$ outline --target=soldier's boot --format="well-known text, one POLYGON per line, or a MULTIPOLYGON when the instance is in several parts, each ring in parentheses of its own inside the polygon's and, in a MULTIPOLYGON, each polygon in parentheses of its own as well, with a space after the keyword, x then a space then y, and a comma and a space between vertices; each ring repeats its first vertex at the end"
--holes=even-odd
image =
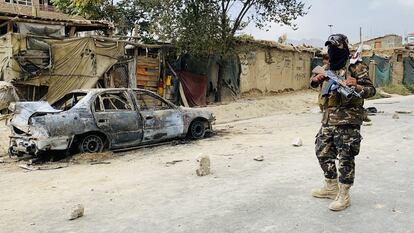
POLYGON ((351 202, 350 201, 349 188, 350 190, 351 185, 339 183, 339 192, 335 200, 329 205, 329 209, 333 211, 340 211, 345 209, 350 206, 351 202))
POLYGON ((338 187, 338 183, 337 179, 325 179, 325 183, 324 187, 317 189, 313 189, 312 192, 311 191, 313 197, 320 198, 329 198, 335 200, 335 199, 337 196, 339 188, 338 187))

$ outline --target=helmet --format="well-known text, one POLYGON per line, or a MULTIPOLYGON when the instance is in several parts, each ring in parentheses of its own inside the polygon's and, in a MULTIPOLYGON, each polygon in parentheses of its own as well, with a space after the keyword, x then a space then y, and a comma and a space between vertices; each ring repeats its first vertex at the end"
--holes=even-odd
POLYGON ((325 46, 332 45, 336 45, 336 46, 342 43, 344 46, 348 46, 349 42, 347 36, 346 36, 342 34, 334 34, 329 36, 327 41, 325 42, 325 46))

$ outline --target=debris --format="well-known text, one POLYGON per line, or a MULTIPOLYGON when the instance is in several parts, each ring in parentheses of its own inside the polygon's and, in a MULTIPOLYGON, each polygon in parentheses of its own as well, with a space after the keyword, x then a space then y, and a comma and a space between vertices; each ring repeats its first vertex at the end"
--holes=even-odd
POLYGON ((26 164, 20 164, 19 167, 23 169, 31 171, 42 170, 54 170, 68 167, 69 166, 68 164, 64 165, 54 165, 56 164, 51 165, 35 166, 30 165, 26 164))
POLYGON ((18 166, 20 167, 20 168, 31 171, 39 170, 39 168, 37 167, 30 166, 26 164, 22 164, 18 166))
POLYGON ((391 117, 394 119, 399 119, 399 115, 396 113, 391 117))
POLYGON ((166 162, 166 166, 168 167, 170 165, 175 165, 176 163, 183 162, 183 160, 172 160, 174 161, 166 162))
POLYGON ((365 122, 364 121, 363 126, 372 126, 372 122, 365 122))
POLYGON ((72 156, 69 161, 74 164, 83 164, 88 163, 92 165, 101 163, 114 158, 114 154, 111 152, 102 152, 100 153, 87 153, 77 154, 72 156))
POLYGON ((111 164, 111 162, 107 161, 97 161, 95 162, 91 162, 90 165, 107 164, 111 164))
POLYGON ((208 156, 204 156, 198 159, 199 165, 199 167, 196 171, 197 176, 205 176, 210 174, 210 158, 208 156))
POLYGON ((370 115, 375 115, 377 112, 378 114, 378 112, 377 108, 373 107, 369 107, 367 108, 366 109, 366 110, 369 116, 370 115))
POLYGON ((292 141, 292 145, 295 147, 300 147, 304 144, 303 143, 301 138, 296 138, 292 141))
POLYGON ((378 92, 379 95, 383 98, 390 98, 393 96, 391 94, 387 93, 384 91, 380 89, 378 92))
POLYGON ((411 111, 397 110, 399 111, 395 111, 395 113, 402 114, 410 114, 413 112, 411 111))
POLYGON ((77 204, 79 205, 76 205, 71 213, 69 220, 73 220, 81 217, 84 215, 84 206, 81 204, 77 204))
POLYGON ((264 156, 262 155, 258 156, 253 159, 256 161, 263 161, 264 160, 264 156))
POLYGON ((391 101, 389 102, 379 102, 375 104, 390 104, 401 103, 398 101, 391 101))

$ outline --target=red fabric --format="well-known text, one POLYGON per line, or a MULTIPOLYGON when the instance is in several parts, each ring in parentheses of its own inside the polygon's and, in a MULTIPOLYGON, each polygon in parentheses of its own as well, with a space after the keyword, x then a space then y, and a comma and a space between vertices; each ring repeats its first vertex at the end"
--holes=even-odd
POLYGON ((188 103, 191 107, 196 106, 206 106, 207 104, 206 100, 206 96, 208 84, 208 76, 194 74, 186 71, 178 71, 177 74, 178 75, 184 91, 184 93, 187 99, 188 103))

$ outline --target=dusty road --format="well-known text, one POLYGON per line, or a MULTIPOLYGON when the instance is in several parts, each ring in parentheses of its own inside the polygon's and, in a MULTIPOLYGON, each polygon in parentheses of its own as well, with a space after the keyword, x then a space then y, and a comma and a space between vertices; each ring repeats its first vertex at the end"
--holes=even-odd
POLYGON ((357 158, 356 182, 351 191, 353 205, 345 211, 337 213, 328 210, 329 200, 314 199, 310 195, 310 189, 321 185, 322 175, 314 155, 314 137, 319 127, 320 114, 315 111, 315 93, 307 92, 266 98, 259 100, 246 100, 227 106, 211 107, 219 117, 218 136, 182 145, 163 146, 120 154, 108 164, 96 165, 82 164, 56 170, 26 172, 12 164, 0 164, 0 232, 197 232, 410 232, 414 232, 414 171, 413 166, 414 114, 400 114, 398 120, 391 117, 396 110, 414 111, 414 96, 371 101, 366 104, 384 112, 372 117, 373 126, 364 126, 362 132, 364 138, 360 154, 357 158), (198 178, 195 173, 197 166, 196 159, 203 154, 211 157, 213 175, 198 178), (73 221, 67 221, 72 206, 79 203, 85 205, 85 216, 73 221), (297 137, 303 138, 304 146, 292 148, 291 141, 297 137), (263 162, 254 161, 253 158, 260 155, 265 157, 263 162), (166 163, 174 160, 184 160, 173 165, 166 163), (288 104, 277 108, 280 103, 288 104))

